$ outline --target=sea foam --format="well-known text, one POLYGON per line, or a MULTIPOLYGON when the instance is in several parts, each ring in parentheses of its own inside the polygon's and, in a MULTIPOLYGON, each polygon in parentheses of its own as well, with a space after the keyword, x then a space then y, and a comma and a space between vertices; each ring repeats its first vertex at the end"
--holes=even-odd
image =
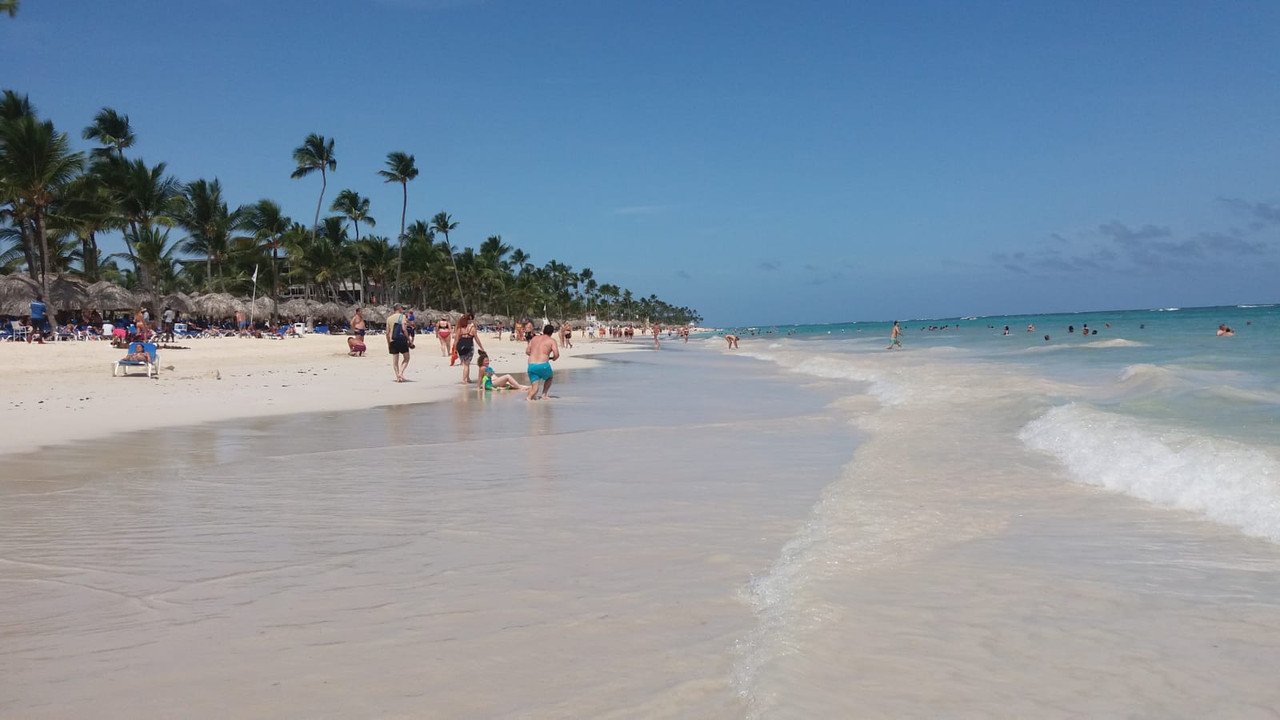
POLYGON ((1280 543, 1280 462, 1270 455, 1236 442, 1157 426, 1074 403, 1054 408, 1022 428, 1018 437, 1030 447, 1059 459, 1076 481, 1122 492, 1162 507, 1190 511, 1255 536, 1280 543))

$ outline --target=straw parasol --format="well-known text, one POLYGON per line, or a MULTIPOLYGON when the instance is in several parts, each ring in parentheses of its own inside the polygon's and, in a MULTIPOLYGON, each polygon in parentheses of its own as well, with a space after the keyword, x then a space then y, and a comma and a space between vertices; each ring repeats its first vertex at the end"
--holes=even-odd
POLYGON ((344 307, 334 302, 328 302, 314 307, 312 311, 315 317, 333 320, 341 320, 346 319, 349 315, 344 307))
POLYGON ((26 315, 30 309, 30 304, 36 297, 39 292, 39 285, 28 277, 20 274, 15 273, 8 275, 0 276, 0 313, 15 315, 26 315))
POLYGON ((122 287, 108 281, 100 281, 87 287, 88 296, 88 303, 91 307, 105 311, 132 309, 136 308, 138 300, 132 293, 122 287))
POLYGON ((89 306, 88 284, 81 279, 73 276, 59 275, 50 282, 49 301, 52 306, 58 309, 82 309, 89 306))
POLYGON ((263 317, 271 315, 276 308, 276 304, 274 300, 266 296, 261 296, 252 302, 253 309, 256 316, 263 317))
POLYGON ((311 316, 313 313, 312 309, 314 304, 307 300, 299 298, 295 298, 279 304, 278 309, 279 314, 288 317, 298 318, 311 316))
POLYGON ((386 306, 370 306, 363 308, 363 315, 367 322, 384 323, 391 311, 386 306))
POLYGON ((203 316, 214 318, 224 318, 229 317, 238 311, 243 311, 244 304, 229 294, 225 293, 211 293, 193 298, 194 311, 203 316))
POLYGON ((184 314, 189 314, 195 311, 195 305, 191 297, 179 292, 162 297, 162 304, 184 314))

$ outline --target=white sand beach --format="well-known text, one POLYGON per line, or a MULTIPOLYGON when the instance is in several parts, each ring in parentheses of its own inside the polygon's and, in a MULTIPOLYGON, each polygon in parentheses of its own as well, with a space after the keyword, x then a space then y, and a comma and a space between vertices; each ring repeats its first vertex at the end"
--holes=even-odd
MULTIPOLYGON (((126 432, 232 419, 321 411, 340 411, 447 399, 460 392, 461 369, 442 357, 437 339, 429 335, 420 336, 403 384, 395 381, 382 338, 370 334, 365 357, 348 357, 345 336, 309 334, 288 339, 222 338, 186 339, 174 344, 188 349, 160 349, 158 377, 150 379, 137 367, 128 376, 112 377, 112 364, 126 353, 102 341, 68 341, 43 344, 0 341, 0 385, 4 390, 0 414, 0 455, 126 432)), ((521 376, 525 368, 524 343, 487 334, 481 338, 497 373, 521 376)), ((581 339, 554 364, 557 370, 590 366, 586 355, 638 349, 646 345, 581 339)))

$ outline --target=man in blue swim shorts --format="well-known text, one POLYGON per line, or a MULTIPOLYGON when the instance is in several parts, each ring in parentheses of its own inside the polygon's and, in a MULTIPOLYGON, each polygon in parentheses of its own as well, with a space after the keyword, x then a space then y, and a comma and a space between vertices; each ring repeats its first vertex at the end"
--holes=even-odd
POLYGON ((552 383, 553 371, 549 362, 560 357, 558 346, 554 340, 555 326, 548 323, 543 330, 543 334, 532 338, 526 348, 526 353, 529 357, 528 372, 530 383, 527 400, 538 400, 539 384, 542 388, 541 398, 548 398, 549 389, 552 383))

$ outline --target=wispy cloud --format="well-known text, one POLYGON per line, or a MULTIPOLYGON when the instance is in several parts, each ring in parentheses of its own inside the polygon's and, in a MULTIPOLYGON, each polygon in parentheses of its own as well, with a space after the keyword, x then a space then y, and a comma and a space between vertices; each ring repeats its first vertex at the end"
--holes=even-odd
POLYGON ((683 270, 676 271, 676 277, 681 279, 688 280, 693 280, 692 276, 687 271, 683 270))
MULTIPOLYGON (((1250 231, 1233 228, 1178 237, 1171 227, 1153 224, 1132 226, 1117 219, 1096 226, 1093 230, 1070 235, 1054 233, 1023 251, 1012 253, 993 253, 991 261, 1008 272, 1043 276, 1106 272, 1130 274, 1149 274, 1167 272, 1190 272, 1206 266, 1224 267, 1242 261, 1275 264, 1280 260, 1280 243, 1250 238, 1250 231)), ((1220 203, 1235 213, 1249 218, 1253 230, 1280 224, 1280 208, 1266 203, 1254 203, 1242 200, 1219 198, 1220 203)))
POLYGON ((761 270, 770 272, 779 270, 782 266, 781 260, 767 260, 759 263, 757 267, 761 270))
POLYGON ((1252 230, 1260 230, 1273 225, 1280 225, 1280 207, 1269 203, 1253 202, 1236 198, 1221 198, 1217 201, 1233 212, 1248 219, 1252 230))

